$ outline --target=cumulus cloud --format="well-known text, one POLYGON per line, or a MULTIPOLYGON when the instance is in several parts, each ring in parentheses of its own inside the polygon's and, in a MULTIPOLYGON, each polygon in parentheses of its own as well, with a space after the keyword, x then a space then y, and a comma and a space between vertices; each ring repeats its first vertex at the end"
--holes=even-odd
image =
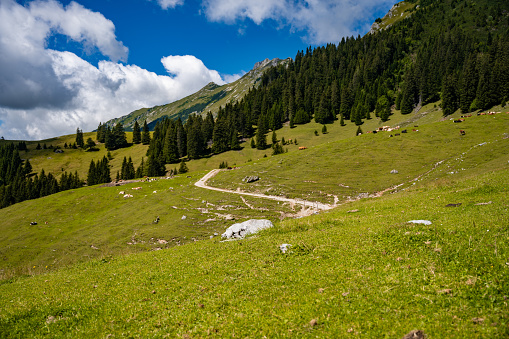
POLYGON ((100 121, 104 122, 143 107, 165 104, 177 100, 198 90, 211 81, 221 84, 226 83, 217 71, 209 70, 202 61, 193 56, 165 56, 161 61, 169 75, 158 75, 134 65, 124 65, 115 61, 127 59, 127 48, 115 38, 113 24, 99 13, 95 13, 73 2, 65 8, 53 0, 31 2, 24 7, 11 0, 0 0, 0 135, 8 139, 40 139, 73 133, 79 127, 86 131, 94 130, 100 121), (73 53, 51 50, 46 47, 47 40, 55 31, 79 42, 97 49, 111 60, 100 61, 97 67, 82 59, 73 53))
POLYGON ((391 0, 360 0, 356 1, 348 0, 203 0, 203 5, 208 19, 216 22, 235 23, 242 20, 249 19, 258 25, 267 20, 272 20, 283 26, 288 25, 293 32, 304 31, 305 40, 310 43, 319 44, 339 41, 341 37, 355 35, 365 32, 371 24, 371 16, 374 11, 390 6, 395 1, 391 0))
POLYGON ((179 5, 183 5, 184 1, 182 0, 157 0, 158 3, 163 9, 174 8, 179 5))
POLYGON ((40 106, 28 110, 0 108, 0 120, 4 121, 0 126, 0 134, 11 139, 41 139, 57 135, 70 134, 79 126, 86 131, 94 130, 99 122, 118 117, 142 107, 150 107, 175 101, 200 89, 210 81, 221 85, 226 83, 217 71, 209 70, 202 61, 193 56, 169 56, 161 60, 170 75, 158 75, 134 65, 125 65, 108 61, 100 61, 98 67, 94 66, 70 52, 49 51, 55 75, 64 87, 75 94, 64 106, 48 108, 40 106))

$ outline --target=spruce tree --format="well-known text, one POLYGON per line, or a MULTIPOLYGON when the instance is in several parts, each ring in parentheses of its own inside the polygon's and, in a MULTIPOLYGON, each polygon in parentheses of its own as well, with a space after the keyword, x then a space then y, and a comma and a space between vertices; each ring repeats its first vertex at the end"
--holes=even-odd
POLYGON ((232 150, 240 150, 241 148, 238 137, 238 133, 236 129, 234 129, 232 133, 231 141, 230 146, 232 150))
POLYGON ((137 120, 136 120, 133 127, 133 144, 140 144, 141 142, 141 130, 137 120))
POLYGON ((188 172, 188 168, 184 160, 182 160, 180 164, 180 166, 178 172, 179 174, 183 174, 188 172))
POLYGON ((76 133, 76 137, 75 141, 78 146, 82 148, 83 148, 84 144, 83 133, 78 127, 77 129, 76 133))
POLYGON ((145 145, 149 145, 151 140, 151 138, 149 128, 147 123, 146 120, 145 120, 143 128, 142 137, 142 144, 145 145))
POLYGON ((267 125, 266 120, 264 115, 260 115, 258 119, 258 122, 256 136, 256 145, 257 149, 262 150, 266 149, 267 147, 266 133, 268 132, 267 129, 267 125))
POLYGON ((456 83, 457 81, 454 76, 450 75, 444 77, 442 88, 442 105, 443 115, 446 116, 453 114, 459 107, 458 97, 457 96, 456 83))

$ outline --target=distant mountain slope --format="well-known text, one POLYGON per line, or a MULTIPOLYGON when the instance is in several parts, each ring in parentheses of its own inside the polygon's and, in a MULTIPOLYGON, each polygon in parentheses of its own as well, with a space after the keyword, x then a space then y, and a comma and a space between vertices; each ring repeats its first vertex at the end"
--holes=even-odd
POLYGON ((372 26, 368 34, 372 34, 390 27, 396 23, 411 16, 413 12, 419 8, 418 2, 414 3, 407 1, 402 1, 395 4, 387 14, 382 18, 378 18, 372 26))
POLYGON ((211 82, 197 92, 174 102, 165 105, 148 108, 142 108, 122 117, 111 120, 105 123, 111 126, 119 122, 123 123, 125 130, 131 131, 135 121, 138 120, 141 126, 146 119, 151 131, 156 123, 164 117, 175 118, 173 119, 181 118, 184 122, 190 114, 194 113, 199 114, 211 111, 213 114, 217 113, 220 106, 224 107, 226 103, 235 102, 243 97, 253 86, 257 86, 264 71, 269 68, 277 65, 281 63, 287 63, 289 59, 283 60, 276 58, 272 60, 266 59, 255 64, 253 69, 236 81, 225 85, 220 86, 211 82))

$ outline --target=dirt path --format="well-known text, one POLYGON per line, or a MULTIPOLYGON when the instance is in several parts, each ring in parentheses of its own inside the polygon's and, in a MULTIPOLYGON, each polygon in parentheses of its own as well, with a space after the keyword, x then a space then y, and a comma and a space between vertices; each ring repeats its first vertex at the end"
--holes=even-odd
POLYGON ((274 196, 262 194, 253 193, 223 189, 210 186, 207 185, 207 181, 212 178, 216 175, 222 170, 218 169, 214 169, 207 174, 195 183, 195 186, 211 190, 222 192, 242 195, 273 200, 290 203, 290 205, 296 205, 294 204, 302 205, 305 209, 311 211, 309 212, 320 210, 329 210, 333 208, 331 205, 318 202, 312 202, 299 199, 291 199, 278 196, 274 196))

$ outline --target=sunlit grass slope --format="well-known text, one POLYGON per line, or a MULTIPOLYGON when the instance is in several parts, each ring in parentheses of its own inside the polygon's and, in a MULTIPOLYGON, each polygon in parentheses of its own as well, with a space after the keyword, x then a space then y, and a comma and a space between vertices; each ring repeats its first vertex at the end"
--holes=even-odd
POLYGON ((201 189, 192 185, 207 172, 197 172, 187 176, 178 176, 172 179, 161 179, 151 182, 136 182, 121 186, 110 187, 94 186, 63 192, 50 196, 17 204, 1 210, 0 227, 0 278, 4 279, 14 275, 40 273, 78 262, 135 252, 165 248, 207 238, 215 233, 221 234, 230 224, 252 218, 266 218, 276 221, 285 213, 291 213, 290 206, 247 197, 245 201, 238 196, 201 189), (125 199, 122 191, 134 197, 125 199), (37 225, 29 224, 37 221, 37 225), (158 223, 153 222, 159 217, 158 223))
MULTIPOLYGON (((507 299, 509 295, 509 216, 507 194, 509 169, 492 170, 483 166, 477 173, 470 172, 460 176, 444 176, 438 180, 420 182, 404 191, 374 199, 364 199, 343 205, 329 212, 304 219, 287 220, 260 234, 242 241, 220 242, 216 238, 154 252, 97 260, 49 273, 3 280, 0 286, 0 337, 94 337, 257 338, 261 337, 336 338, 354 337, 373 338, 385 337, 398 338, 415 329, 423 330, 428 338, 499 338, 509 336, 509 325, 507 299), (407 223, 417 218, 432 221, 430 226, 407 223), (284 243, 292 244, 290 253, 282 254, 278 246, 284 243), (449 203, 462 204, 455 207, 447 207, 449 203)), ((128 214, 133 211, 124 206, 125 219, 134 220, 128 214)))
MULTIPOLYGON (((300 128, 299 145, 289 145, 296 151, 280 156, 256 159, 237 170, 223 172, 209 182, 214 185, 232 189, 239 188, 243 190, 334 203, 334 194, 342 201, 349 198, 355 199, 361 194, 373 194, 393 187, 400 190, 413 184, 425 174, 427 180, 441 178, 448 176, 460 177, 473 174, 484 168, 507 166, 509 158, 509 114, 501 113, 496 115, 474 116, 466 119, 461 123, 455 123, 449 119, 439 122, 421 125, 412 125, 405 127, 408 133, 402 133, 403 128, 397 131, 363 135, 346 139, 332 139, 328 134, 315 136, 312 125, 299 126, 293 130, 288 129, 286 135, 292 136, 300 128), (258 175, 261 179, 255 183, 246 183, 241 180, 248 175, 258 175), (298 146, 309 146, 306 150, 297 151, 298 146), (391 170, 397 170, 398 174, 391 174, 391 170), (464 130, 466 134, 461 136, 460 130, 464 130), (306 129, 306 138, 301 132, 306 129)), ((340 134, 343 128, 337 124, 328 127, 330 134, 340 134)))

